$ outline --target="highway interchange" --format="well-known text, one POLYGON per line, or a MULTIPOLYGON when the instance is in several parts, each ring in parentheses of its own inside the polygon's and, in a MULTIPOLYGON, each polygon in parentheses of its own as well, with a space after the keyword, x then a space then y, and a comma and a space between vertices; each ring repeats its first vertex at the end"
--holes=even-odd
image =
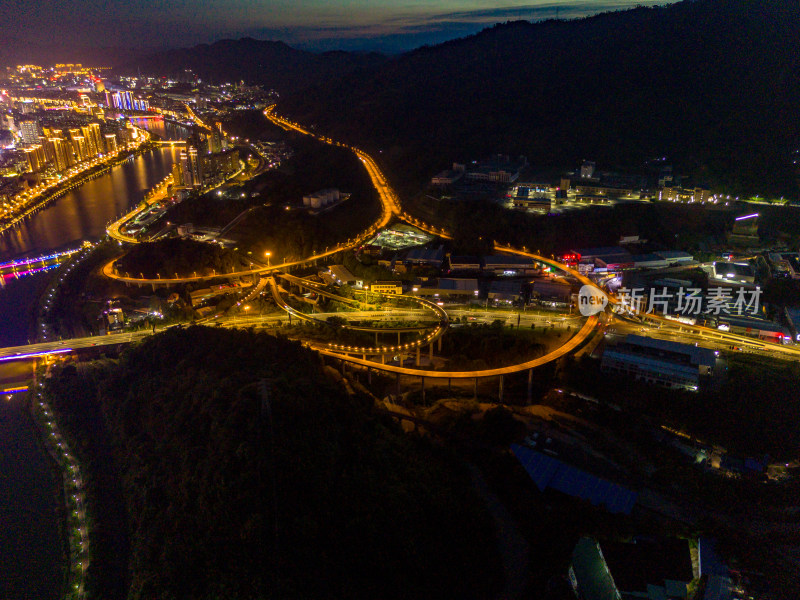
MULTIPOLYGON (((448 232, 425 223, 403 211, 397 196, 373 158, 362 150, 312 133, 301 126, 277 115, 274 104, 266 109, 265 116, 280 127, 314 137, 322 142, 351 149, 362 162, 378 194, 382 209, 380 218, 359 235, 331 249, 293 262, 270 266, 260 266, 233 273, 167 278, 139 278, 117 272, 114 260, 103 266, 102 273, 112 279, 137 285, 166 285, 232 277, 259 276, 255 294, 251 291, 240 304, 255 297, 269 285, 279 307, 296 316, 300 314, 283 300, 272 276, 291 277, 284 272, 291 267, 308 265, 355 247, 370 238, 396 218, 445 239, 451 238, 448 232)), ((384 353, 377 348, 315 347, 320 353, 353 364, 399 374, 438 378, 471 378, 494 377, 532 369, 579 349, 588 340, 606 326, 596 316, 585 319, 579 328, 580 318, 578 314, 569 321, 578 332, 559 348, 538 359, 496 369, 445 372, 384 364, 384 353)), ((792 346, 782 346, 702 327, 679 324, 654 315, 647 315, 643 320, 621 325, 618 330, 635 330, 638 324, 639 331, 655 337, 688 339, 724 349, 735 347, 786 358, 800 358, 800 350, 792 346)), ((0 349, 0 357, 68 348, 78 349, 95 346, 133 342, 151 334, 150 330, 100 337, 83 338, 12 348, 0 349)), ((592 281, 562 263, 521 249, 495 243, 496 250, 530 258, 539 263, 553 267, 569 278, 584 285, 595 285, 592 281)), ((451 316, 444 309, 436 307, 441 313, 432 333, 422 335, 416 344, 401 349, 407 351, 435 341, 445 331, 451 316)), ((275 317, 223 318, 215 315, 204 320, 227 326, 241 326, 270 323, 279 320, 275 317)), ((108 235, 121 241, 131 242, 119 229, 131 216, 127 215, 109 227, 108 235)), ((542 321, 543 317, 521 313, 518 322, 528 324, 542 321)), ((370 319, 384 319, 388 315, 369 310, 370 319)), ((391 314, 395 320, 415 311, 404 311, 391 314)), ((485 312, 479 319, 496 318, 496 312, 485 312)), ((608 303, 613 307, 618 301, 610 294, 608 303)), ((566 322, 564 316, 551 325, 566 322)), ((452 316, 461 316, 458 311, 453 311, 452 316)), ((341 313, 352 318, 355 313, 341 313)), ((401 350, 393 347, 389 352, 401 350)))

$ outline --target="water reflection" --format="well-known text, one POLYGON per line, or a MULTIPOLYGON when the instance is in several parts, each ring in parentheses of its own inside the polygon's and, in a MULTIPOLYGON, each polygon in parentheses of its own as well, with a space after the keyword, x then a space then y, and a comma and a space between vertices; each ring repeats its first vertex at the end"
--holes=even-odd
POLYGON ((178 160, 180 149, 167 146, 132 158, 99 177, 90 181, 75 189, 26 220, 17 227, 0 235, 0 259, 6 259, 30 252, 41 252, 86 240, 103 236, 106 224, 131 206, 141 201, 147 191, 171 172, 172 164, 178 160))

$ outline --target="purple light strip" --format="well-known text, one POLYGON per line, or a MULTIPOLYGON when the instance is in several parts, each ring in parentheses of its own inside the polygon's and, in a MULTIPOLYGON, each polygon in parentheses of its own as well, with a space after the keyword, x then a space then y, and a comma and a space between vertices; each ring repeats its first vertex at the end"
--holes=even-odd
POLYGON ((10 356, 0 357, 0 361, 7 361, 21 359, 31 358, 55 354, 66 353, 74 351, 70 348, 63 349, 48 351, 44 351, 32 353, 24 354, 19 354, 10 356))

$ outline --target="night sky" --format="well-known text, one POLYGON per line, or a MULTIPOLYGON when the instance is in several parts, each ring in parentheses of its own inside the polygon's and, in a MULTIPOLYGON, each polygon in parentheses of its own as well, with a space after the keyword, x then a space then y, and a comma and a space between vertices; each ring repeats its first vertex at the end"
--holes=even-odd
POLYGON ((509 0, 498 2, 483 0, 263 0, 259 2, 235 0, 5 0, 0 16, 0 32, 18 42, 91 46, 172 47, 211 42, 224 38, 249 36, 261 39, 279 39, 298 47, 313 49, 374 49, 387 51, 400 50, 471 34, 493 23, 519 19, 538 20, 554 17, 571 18, 638 5, 668 4, 671 0, 509 0))

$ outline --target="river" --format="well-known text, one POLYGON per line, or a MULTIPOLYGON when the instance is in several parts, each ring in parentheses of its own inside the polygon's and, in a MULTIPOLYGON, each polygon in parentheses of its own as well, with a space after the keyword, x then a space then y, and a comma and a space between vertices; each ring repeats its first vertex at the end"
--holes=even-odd
MULTIPOLYGON (((58 598, 63 565, 62 542, 59 536, 59 518, 55 492, 58 481, 46 454, 37 441, 37 434, 21 403, 21 397, 10 400, 0 395, 0 595, 1 599, 58 598)), ((77 245, 83 240, 103 237, 107 223, 143 199, 146 192, 170 173, 180 150, 166 146, 134 157, 66 194, 13 229, 0 234, 0 261, 77 245)), ((8 282, 0 288, 0 347, 27 344, 31 310, 52 273, 44 272, 8 282)), ((149 129, 164 139, 184 139, 187 130, 159 121, 134 120, 136 125, 149 129)))
POLYGON ((69 192, 12 229, 0 235, 0 261, 25 254, 44 252, 48 250, 77 244, 86 239, 96 239, 104 235, 106 224, 143 199, 146 192, 171 172, 172 165, 178 158, 179 149, 167 146, 131 158, 102 175, 69 192))
POLYGON ((57 495, 60 483, 45 451, 41 446, 31 418, 23 406, 21 396, 8 400, 3 395, 0 399, 0 599, 21 600, 32 598, 46 600, 59 598, 62 587, 63 543, 59 529, 59 504, 57 495))

